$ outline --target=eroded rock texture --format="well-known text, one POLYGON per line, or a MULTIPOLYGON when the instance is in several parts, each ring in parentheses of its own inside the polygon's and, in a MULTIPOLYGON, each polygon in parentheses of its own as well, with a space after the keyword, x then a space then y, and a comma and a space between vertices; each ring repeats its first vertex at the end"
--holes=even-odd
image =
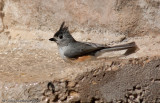
POLYGON ((159 82, 160 77, 159 72, 160 74, 160 60, 158 59, 154 59, 150 61, 149 60, 145 58, 141 58, 141 59, 130 60, 118 62, 117 61, 113 62, 112 66, 108 65, 104 65, 99 68, 92 69, 91 71, 83 73, 79 75, 73 80, 71 81, 63 79, 59 80, 41 82, 31 83, 22 83, 18 84, 14 83, 1 83, 2 86, 3 84, 3 88, 1 88, 1 97, 3 101, 6 100, 27 100, 40 102, 45 103, 43 102, 50 103, 55 102, 74 103, 103 103, 107 102, 116 103, 135 103, 133 102, 140 103, 156 103, 160 102, 159 100, 160 94, 159 96, 160 90, 159 91, 160 85, 160 80, 159 82), (113 69, 109 70, 108 68, 116 68, 115 67, 119 69, 115 70, 113 69))
MULTIPOLYGON (((99 0, 75 0, 66 0, 68 1, 63 0, 59 1, 55 0, 19 0, 6 0, 4 1, 2 0, 0 10, 5 13, 4 14, 3 24, 5 24, 5 28, 14 28, 23 29, 21 28, 30 29, 51 30, 55 30, 59 24, 63 21, 67 21, 74 29, 81 28, 81 30, 83 30, 89 29, 88 30, 95 28, 96 29, 100 29, 104 32, 106 30, 102 30, 107 29, 121 33, 128 34, 132 35, 132 34, 136 35, 143 34, 147 33, 148 31, 153 32, 159 32, 160 24, 159 20, 160 16, 159 11, 159 6, 160 4, 158 0, 99 0)), ((3 16, 0 17, 3 18, 3 16)))
POLYGON ((114 103, 160 103, 160 97, 160 51, 160 0, 0 0, 0 102, 29 102, 52 103, 105 103, 109 102, 114 103), (135 41, 139 49, 137 52, 126 57, 121 56, 125 51, 107 53, 101 57, 94 61, 89 61, 73 64, 65 63, 60 57, 57 50, 57 46, 55 43, 48 41, 59 28, 62 21, 66 21, 66 25, 69 26, 69 29, 75 39, 79 41, 99 43, 111 46, 135 41))
MULTIPOLYGON (((135 103, 133 102, 140 103, 144 103, 148 102, 153 103, 160 102, 159 99, 159 89, 158 89, 160 85, 159 82, 160 75, 159 74, 159 67, 160 61, 158 60, 154 60, 146 64, 143 64, 141 60, 136 63, 137 64, 131 63, 136 61, 138 60, 132 60, 134 61, 129 61, 127 65, 116 71, 113 71, 105 72, 105 70, 99 70, 100 72, 95 75, 94 75, 96 71, 90 72, 85 74, 86 76, 82 75, 85 77, 80 82, 81 86, 80 87, 80 92, 82 99, 82 100, 90 102, 93 101, 98 101, 103 100, 108 102, 112 102, 117 103, 115 102, 130 103, 135 103)), ((142 60, 146 61, 143 59, 142 59, 142 60)))

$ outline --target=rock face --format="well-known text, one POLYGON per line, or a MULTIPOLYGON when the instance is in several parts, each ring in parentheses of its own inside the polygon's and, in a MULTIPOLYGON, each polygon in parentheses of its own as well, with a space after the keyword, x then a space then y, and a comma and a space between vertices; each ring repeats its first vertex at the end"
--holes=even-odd
POLYGON ((156 0, 99 0, 77 0, 79 1, 71 0, 67 1, 63 0, 59 1, 55 0, 26 0, 1 0, 0 6, 1 14, 1 29, 3 29, 5 24, 5 28, 30 29, 51 30, 55 30, 59 25, 62 21, 66 21, 76 29, 81 27, 81 30, 86 30, 86 29, 90 30, 91 28, 102 29, 103 33, 106 29, 121 33, 128 34, 132 35, 132 34, 136 35, 145 34, 149 31, 150 32, 158 32, 159 34, 160 23, 160 19, 159 21, 160 16, 159 11, 160 1, 156 0))
MULTIPOLYGON (((140 103, 144 103, 148 102, 153 103, 159 103, 160 101, 159 95, 160 91, 159 89, 160 87, 159 82, 160 74, 159 76, 160 70, 160 59, 154 59, 150 61, 148 58, 142 58, 140 59, 119 61, 112 62, 112 66, 107 64, 99 65, 99 68, 95 68, 87 72, 81 73, 80 75, 76 76, 74 80, 69 79, 53 80, 54 81, 29 82, 22 83, 22 81, 19 83, 13 82, 9 83, 5 82, 1 82, 1 100, 4 102, 17 101, 25 101, 45 103, 54 103, 58 102, 71 103, 102 103, 106 102, 121 103, 134 103, 132 102, 140 103), (119 70, 114 70, 115 66, 119 70), (113 68, 110 71, 109 68, 113 68)), ((83 65, 77 65, 76 68, 83 65)), ((100 62, 106 62, 105 60, 100 62)), ((99 61, 94 63, 100 63, 99 61)), ((74 73, 74 71, 71 72, 74 73)), ((49 78, 52 79, 54 78, 49 78)))
MULTIPOLYGON (((134 103, 132 102, 140 103, 144 103, 148 102, 152 103, 156 103, 160 102, 159 96, 160 90, 157 89, 160 88, 159 81, 160 80, 155 78, 160 78, 159 72, 160 74, 159 67, 160 61, 158 60, 154 60, 146 64, 142 63, 141 61, 145 62, 149 61, 146 59, 142 59, 140 60, 135 60, 127 62, 128 65, 126 65, 120 69, 116 71, 111 70, 113 71, 105 72, 107 71, 103 68, 102 68, 98 70, 94 70, 90 72, 84 74, 83 77, 79 83, 80 84, 79 89, 82 99, 82 101, 86 102, 97 101, 117 102, 126 103, 134 103), (138 61, 138 64, 133 62, 138 61)), ((117 66, 121 64, 117 63, 113 66, 117 66)))
POLYGON ((0 0, 0 102, 28 102, 51 103, 104 103, 108 102, 115 103, 160 103, 160 44, 160 0, 0 0), (72 64, 64 62, 60 57, 58 53, 56 44, 47 40, 52 37, 63 21, 66 21, 66 25, 69 26, 69 29, 75 39, 79 41, 101 43, 112 46, 113 45, 122 44, 135 41, 140 50, 126 57, 121 56, 125 51, 106 53, 101 57, 94 61, 88 61, 72 64))

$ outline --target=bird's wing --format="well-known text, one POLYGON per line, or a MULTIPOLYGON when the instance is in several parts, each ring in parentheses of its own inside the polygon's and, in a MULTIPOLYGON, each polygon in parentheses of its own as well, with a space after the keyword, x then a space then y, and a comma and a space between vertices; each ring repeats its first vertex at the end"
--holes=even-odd
POLYGON ((86 42, 88 43, 80 42, 76 42, 76 43, 69 45, 69 49, 65 51, 64 55, 67 57, 72 58, 77 58, 81 56, 89 55, 93 55, 98 51, 107 47, 99 44, 90 43, 86 42))
POLYGON ((104 44, 93 43, 89 42, 80 42, 83 43, 93 46, 91 47, 97 47, 95 48, 100 47, 110 47, 104 44))

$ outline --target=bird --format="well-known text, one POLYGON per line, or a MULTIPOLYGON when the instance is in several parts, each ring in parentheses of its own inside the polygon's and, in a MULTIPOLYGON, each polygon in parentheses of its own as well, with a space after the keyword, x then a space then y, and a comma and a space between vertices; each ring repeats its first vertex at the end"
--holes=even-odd
POLYGON ((125 54, 125 55, 129 55, 131 53, 136 51, 137 46, 135 42, 133 42, 125 44, 114 46, 108 46, 101 44, 94 43, 88 42, 83 42, 75 40, 71 34, 67 26, 64 26, 65 22, 62 22, 62 23, 59 29, 54 35, 53 37, 48 40, 56 42, 57 45, 59 50, 59 53, 62 59, 67 62, 71 62, 73 61, 80 62, 93 59, 94 58, 96 58, 106 52, 116 51, 123 50, 127 50, 125 54))

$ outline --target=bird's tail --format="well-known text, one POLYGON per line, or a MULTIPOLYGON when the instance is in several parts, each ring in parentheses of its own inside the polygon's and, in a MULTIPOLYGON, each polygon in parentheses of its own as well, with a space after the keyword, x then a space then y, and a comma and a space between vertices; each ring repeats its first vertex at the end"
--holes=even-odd
POLYGON ((111 47, 105 49, 106 53, 108 51, 117 51, 131 48, 137 47, 138 46, 134 43, 136 42, 131 42, 131 43, 120 45, 115 46, 111 47))
POLYGON ((102 52, 97 54, 100 55, 101 55, 101 53, 113 51, 126 50, 127 48, 127 50, 124 55, 128 55, 137 51, 138 48, 135 42, 131 42, 131 43, 120 45, 110 47, 106 47, 106 48, 100 51, 102 52))

